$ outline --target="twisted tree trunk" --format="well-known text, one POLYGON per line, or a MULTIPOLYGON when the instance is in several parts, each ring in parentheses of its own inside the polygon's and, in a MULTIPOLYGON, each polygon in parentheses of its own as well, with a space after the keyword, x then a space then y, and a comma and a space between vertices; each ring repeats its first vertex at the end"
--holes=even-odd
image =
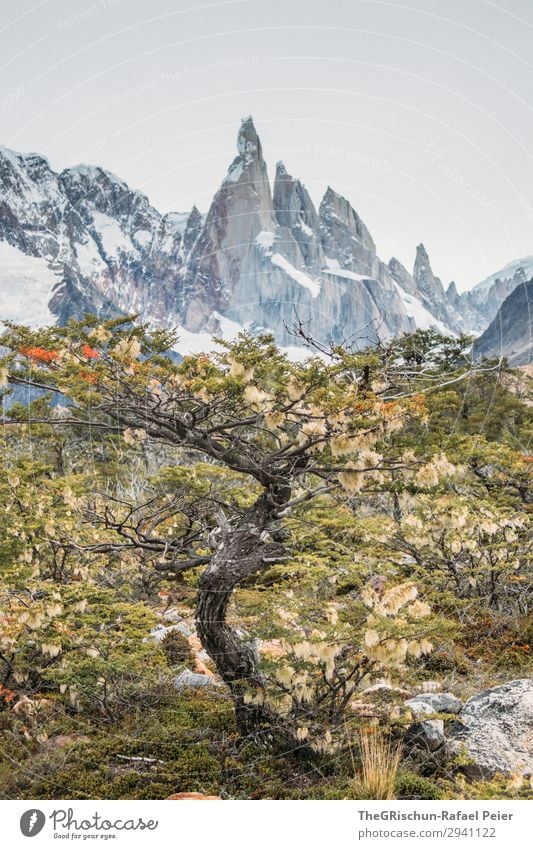
POLYGON ((273 496, 271 492, 265 492, 234 526, 222 531, 221 542, 208 567, 201 577, 197 599, 196 620, 197 632, 204 648, 214 662, 221 677, 232 693, 239 731, 245 735, 273 734, 275 725, 285 742, 293 742, 286 729, 281 729, 279 718, 262 705, 245 704, 244 693, 265 687, 259 668, 257 653, 227 622, 227 610, 235 588, 247 578, 283 558, 287 551, 282 543, 275 539, 280 524, 276 514, 291 495, 288 487, 273 496))

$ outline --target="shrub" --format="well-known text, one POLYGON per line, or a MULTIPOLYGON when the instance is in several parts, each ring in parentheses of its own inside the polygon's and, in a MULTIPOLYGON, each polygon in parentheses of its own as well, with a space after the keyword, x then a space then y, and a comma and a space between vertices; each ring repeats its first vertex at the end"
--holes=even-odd
POLYGON ((439 788, 434 782, 415 773, 407 771, 401 771, 396 775, 395 788, 395 798, 402 800, 436 800, 444 798, 443 794, 439 788))
POLYGON ((166 657, 169 666, 192 666, 194 662, 194 656, 187 637, 185 636, 176 629, 167 632, 161 643, 161 647, 166 657))

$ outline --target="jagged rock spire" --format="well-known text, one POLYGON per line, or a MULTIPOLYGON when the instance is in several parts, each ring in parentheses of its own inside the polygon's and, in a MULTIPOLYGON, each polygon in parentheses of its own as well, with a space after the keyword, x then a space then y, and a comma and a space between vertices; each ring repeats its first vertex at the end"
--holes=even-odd
POLYGON ((200 235, 203 222, 203 217, 196 206, 194 204, 187 219, 185 230, 183 236, 183 247, 185 255, 187 255, 200 235))
POLYGON ((426 298, 432 303, 441 302, 444 300, 444 288, 440 279, 434 275, 425 246, 422 243, 417 246, 413 274, 415 285, 420 294, 426 298))
POLYGON ((268 182, 266 163, 263 158, 262 147, 252 117, 250 116, 242 120, 237 139, 237 146, 238 154, 231 164, 223 184, 226 185, 241 182, 268 182))
POLYGON ((181 324, 190 332, 209 330, 220 317, 249 328, 269 328, 283 344, 295 344, 289 330, 296 316, 323 340, 347 338, 363 328, 366 345, 369 326, 379 327, 382 338, 432 324, 432 318, 449 327, 482 329, 514 285, 533 269, 533 257, 517 261, 469 293, 458 294, 452 285, 445 294, 440 280, 433 274, 426 249, 420 244, 415 265, 416 281, 396 259, 387 266, 380 260, 368 228, 346 198, 329 186, 317 212, 305 187, 279 162, 272 192, 261 145, 252 117, 247 117, 238 130, 236 155, 204 219, 195 207, 189 214, 168 213, 163 216, 151 207, 146 197, 99 167, 84 165, 55 174, 42 157, 0 149, 0 194, 6 211, 0 218, 0 244, 6 259, 0 270, 9 281, 10 264, 27 268, 32 290, 60 321, 87 311, 136 312, 161 326, 181 324), (49 298, 58 275, 62 285, 49 298))
POLYGON ((307 190, 300 180, 294 178, 290 175, 282 162, 277 162, 273 196, 274 215, 280 230, 277 240, 288 247, 291 262, 303 262, 306 268, 319 270, 324 261, 320 241, 320 223, 315 207, 307 190))
POLYGON ((237 284, 248 273, 247 268, 253 261, 250 246, 255 245, 260 233, 265 232, 274 233, 275 225, 271 191, 261 145, 252 117, 242 120, 237 139, 238 154, 230 166, 228 172, 209 209, 201 234, 192 250, 189 262, 187 286, 189 290, 189 300, 185 316, 185 325, 194 331, 201 329, 213 310, 224 311, 233 297, 237 284))
POLYGON ((377 271, 376 265, 377 261, 375 244, 364 222, 346 199, 328 186, 319 208, 319 213, 324 250, 328 257, 339 262, 341 267, 372 277, 377 271))
POLYGON ((397 258, 393 257, 389 260, 388 268, 393 278, 408 294, 416 295, 417 293, 416 287, 412 276, 401 262, 397 258))
POLYGON ((283 162, 278 162, 276 166, 276 174, 274 184, 273 200, 276 219, 281 226, 293 227, 302 222, 308 227, 317 228, 319 223, 317 213, 308 191, 302 183, 289 174, 283 162))

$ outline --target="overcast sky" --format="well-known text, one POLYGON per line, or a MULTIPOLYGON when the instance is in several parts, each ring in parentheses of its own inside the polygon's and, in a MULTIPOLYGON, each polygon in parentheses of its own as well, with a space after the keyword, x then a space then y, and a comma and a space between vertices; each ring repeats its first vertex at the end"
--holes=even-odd
POLYGON ((533 0, 296 0, 230 0, 224 3, 183 0, 23 0, 4 5, 0 26, 0 143, 17 150, 43 152, 56 170, 82 162, 102 165, 146 193, 160 211, 187 210, 194 204, 205 211, 235 152, 235 137, 241 117, 253 114, 272 176, 276 160, 282 159, 291 173, 301 178, 317 203, 329 183, 348 198, 370 228, 382 259, 395 255, 411 269, 417 243, 424 241, 436 272, 446 283, 453 279, 464 289, 518 257, 533 254, 533 0))

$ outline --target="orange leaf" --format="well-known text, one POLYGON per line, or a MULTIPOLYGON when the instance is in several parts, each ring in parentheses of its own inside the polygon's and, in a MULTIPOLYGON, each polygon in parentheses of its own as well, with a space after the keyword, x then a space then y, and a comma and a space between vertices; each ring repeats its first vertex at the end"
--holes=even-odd
POLYGON ((54 361, 59 357, 59 353, 53 350, 49 351, 41 347, 35 346, 25 347, 20 349, 20 353, 29 358, 35 361, 49 363, 54 361))
POLYGON ((98 351, 87 344, 84 344, 81 349, 83 356, 88 359, 95 359, 100 357, 100 353, 98 351))

